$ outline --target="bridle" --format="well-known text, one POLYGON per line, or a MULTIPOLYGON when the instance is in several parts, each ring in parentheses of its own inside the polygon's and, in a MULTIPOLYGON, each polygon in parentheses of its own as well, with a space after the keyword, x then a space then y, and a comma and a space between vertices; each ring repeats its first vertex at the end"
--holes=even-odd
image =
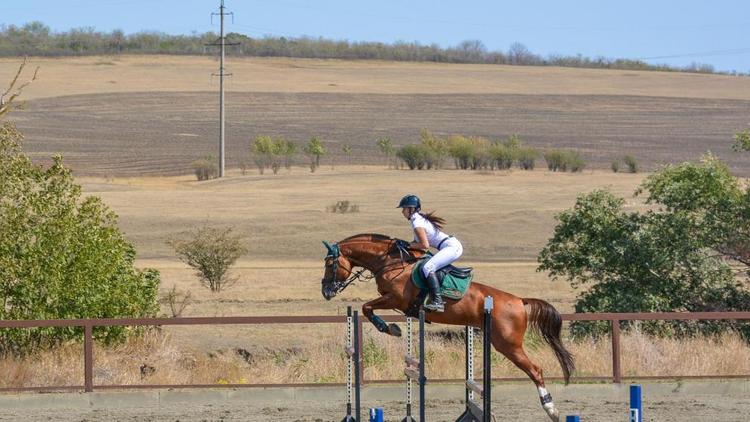
POLYGON ((332 246, 325 241, 322 241, 328 250, 328 253, 325 258, 326 260, 330 258, 332 259, 332 279, 326 284, 331 284, 334 293, 338 294, 351 284, 360 279, 369 280, 375 277, 373 273, 368 276, 363 274, 368 271, 366 268, 356 272, 352 272, 353 266, 347 269, 352 275, 344 280, 338 280, 337 275, 339 264, 339 258, 341 255, 340 247, 335 242, 332 246))
MULTIPOLYGON (((339 257, 342 256, 339 245, 335 243, 332 245, 325 241, 323 243, 329 252, 325 257, 326 260, 332 258, 332 276, 331 280, 323 280, 324 283, 332 285, 333 294, 338 294, 351 284, 359 280, 366 281, 374 279, 392 266, 402 264, 406 262, 404 258, 404 253, 411 257, 412 255, 405 249, 397 243, 396 244, 401 256, 401 262, 391 265, 386 265, 374 273, 361 265, 354 265, 347 269, 351 274, 346 280, 338 280, 337 274, 339 266, 339 257), (364 269, 354 272, 352 270, 354 266, 362 266, 364 269), (370 271, 369 275, 364 274, 370 271)), ((385 254, 390 253, 391 247, 385 254)), ((349 256, 349 260, 356 264, 349 256)))

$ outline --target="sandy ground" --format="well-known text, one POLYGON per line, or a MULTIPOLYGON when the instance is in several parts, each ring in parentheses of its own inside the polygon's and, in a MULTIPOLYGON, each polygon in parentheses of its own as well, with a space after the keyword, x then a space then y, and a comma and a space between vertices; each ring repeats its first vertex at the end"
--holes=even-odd
MULTIPOLYGON (((83 408, 66 408, 60 405, 44 408, 34 406, 24 409, 0 409, 0 421, 79 421, 83 422, 104 421, 250 421, 311 421, 340 421, 345 414, 345 403, 337 397, 332 399, 280 401, 250 399, 246 403, 193 400, 170 404, 133 406, 112 405, 83 408)), ((745 421, 750 413, 750 400, 746 388, 732 388, 727 390, 719 384, 703 384, 693 392, 680 391, 685 384, 645 385, 643 400, 644 421, 674 422, 745 421)), ((571 386, 573 392, 558 394, 557 405, 562 415, 578 414, 584 422, 626 421, 628 417, 628 403, 627 386, 616 390, 609 386, 571 386)), ((503 387, 494 389, 493 412, 498 420, 522 422, 548 422, 531 387, 503 387)), ((463 401, 458 398, 427 399, 425 420, 438 422, 453 421, 463 411, 463 401)), ((405 413, 403 400, 373 400, 363 396, 362 406, 363 420, 367 420, 367 409, 375 406, 384 408, 385 421, 400 421, 405 413)))

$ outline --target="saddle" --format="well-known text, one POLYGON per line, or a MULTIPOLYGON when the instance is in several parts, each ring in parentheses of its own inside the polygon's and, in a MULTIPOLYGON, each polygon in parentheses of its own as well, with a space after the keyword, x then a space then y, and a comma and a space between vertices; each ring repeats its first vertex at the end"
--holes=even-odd
MULTIPOLYGON (((473 269, 469 267, 458 267, 449 265, 437 271, 436 274, 441 286, 441 296, 447 299, 457 300, 461 299, 469 287, 473 278, 473 269)), ((411 277, 411 281, 421 290, 416 299, 410 305, 406 312, 407 316, 417 315, 420 307, 425 300, 428 294, 428 290, 422 268, 427 261, 432 256, 429 254, 413 266, 411 277)))
POLYGON ((473 267, 458 267, 451 264, 437 271, 436 275, 442 286, 444 276, 449 275, 461 279, 471 278, 473 275, 473 267))

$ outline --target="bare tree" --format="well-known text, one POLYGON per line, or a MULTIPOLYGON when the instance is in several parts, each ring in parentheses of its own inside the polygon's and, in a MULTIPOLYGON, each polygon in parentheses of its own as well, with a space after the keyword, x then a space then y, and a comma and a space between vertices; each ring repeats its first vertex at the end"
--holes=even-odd
POLYGON ((0 95, 0 117, 14 109, 21 108, 23 104, 14 106, 13 103, 16 98, 22 94, 23 89, 36 80, 39 69, 39 67, 37 67, 31 79, 17 86, 20 78, 28 62, 26 56, 23 61, 11 82, 7 90, 0 95))

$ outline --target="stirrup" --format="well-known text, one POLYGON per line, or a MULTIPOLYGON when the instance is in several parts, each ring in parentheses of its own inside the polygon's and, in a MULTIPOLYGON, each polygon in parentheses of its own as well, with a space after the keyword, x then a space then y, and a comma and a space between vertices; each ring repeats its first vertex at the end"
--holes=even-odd
POLYGON ((444 312, 445 305, 444 301, 436 302, 429 301, 429 302, 424 305, 424 309, 432 311, 437 312, 444 312))

